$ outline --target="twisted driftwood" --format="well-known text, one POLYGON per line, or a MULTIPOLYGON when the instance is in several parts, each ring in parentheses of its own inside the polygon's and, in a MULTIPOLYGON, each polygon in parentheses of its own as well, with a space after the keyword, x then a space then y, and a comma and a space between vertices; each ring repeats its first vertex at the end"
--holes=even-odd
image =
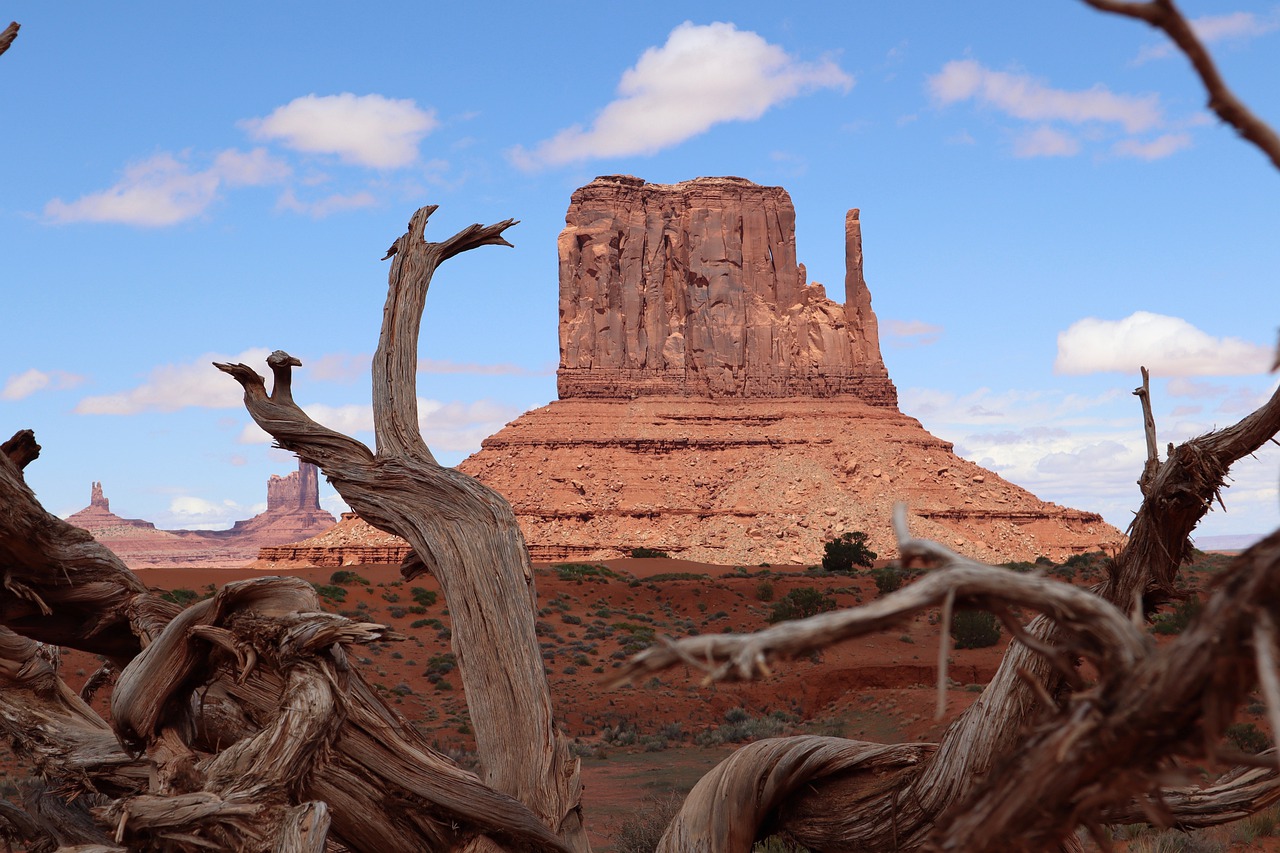
MULTIPOLYGON (((148 592, 112 553, 42 509, 21 474, 41 451, 28 430, 0 444, 0 728, 51 784, 26 786, 23 807, 0 800, 0 834, 37 850, 92 851, 225 849, 317 853, 333 842, 355 851, 487 849, 586 851, 577 764, 557 731, 533 628, 536 603, 527 551, 509 504, 485 486, 437 463, 420 437, 416 401, 416 346, 428 286, 439 263, 474 247, 507 244, 501 235, 512 222, 470 227, 439 244, 424 241, 429 207, 417 211, 387 254, 392 261, 382 332, 373 368, 376 451, 310 420, 293 401, 291 379, 298 360, 279 350, 269 358, 273 388, 248 365, 217 365, 243 385, 248 412, 280 445, 319 465, 349 505, 372 523, 411 542, 406 578, 429 570, 439 578, 453 616, 453 640, 480 752, 481 776, 461 770, 436 753, 368 687, 347 654, 349 645, 394 638, 385 627, 320 612, 313 588, 288 577, 236 583, 184 611, 148 592), (54 644, 84 649, 108 660, 78 696, 60 680, 54 644), (109 725, 86 703, 116 672, 109 725)), ((747 745, 696 785, 666 833, 661 850, 743 853, 774 832, 820 850, 1078 850, 1072 832, 1083 824, 1106 849, 1105 824, 1138 820, 1190 828, 1232 820, 1280 799, 1274 749, 1201 786, 1167 785, 1180 759, 1224 758, 1219 737, 1244 696, 1258 685, 1280 731, 1277 625, 1280 621, 1280 531, 1243 554, 1222 576, 1197 620, 1176 641, 1157 649, 1139 627, 1142 619, 1173 598, 1192 529, 1221 492, 1229 466, 1280 432, 1280 392, 1242 422, 1158 454, 1145 369, 1140 390, 1149 455, 1140 482, 1144 498, 1125 547, 1093 593, 975 563, 936 544, 909 538, 904 514, 895 519, 903 563, 931 570, 923 580, 867 607, 777 626, 755 635, 693 637, 655 647, 628 663, 627 677, 682 663, 705 668, 709 678, 752 678, 780 660, 894 624, 925 608, 983 607, 996 613, 1016 639, 982 696, 933 744, 885 745, 818 737, 781 738, 747 745), (1010 608, 1041 613, 1024 627, 1010 608), (1077 665, 1081 658, 1098 674, 1088 682, 1077 665)), ((1169 33, 1200 73, 1216 112, 1280 165, 1276 135, 1235 99, 1172 1, 1085 0, 1092 6, 1145 20, 1169 33)), ((939 657, 943 685, 948 649, 945 623, 939 657)), ((0 35, 2 53, 18 29, 0 35)))

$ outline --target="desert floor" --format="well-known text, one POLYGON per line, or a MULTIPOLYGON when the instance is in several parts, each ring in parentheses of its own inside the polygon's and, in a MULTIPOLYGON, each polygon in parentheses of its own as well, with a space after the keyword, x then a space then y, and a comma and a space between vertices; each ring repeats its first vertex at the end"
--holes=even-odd
MULTIPOLYGON (((874 599, 878 592, 870 575, 817 575, 797 566, 722 567, 667 559, 622 559, 592 565, 537 565, 538 630, 557 714, 583 758, 584 809, 598 849, 605 850, 617 826, 674 792, 682 792, 744 740, 781 734, 816 733, 887 742, 932 740, 976 697, 997 667, 1006 641, 984 648, 951 651, 946 717, 934 719, 939 633, 937 613, 920 615, 894 631, 840 645, 812 658, 781 662, 772 677, 750 684, 702 685, 700 674, 680 669, 614 690, 602 684, 624 658, 662 636, 751 631, 766 627, 774 605, 795 588, 816 587, 843 608, 874 599)), ((474 748, 459 677, 450 652, 448 610, 431 576, 404 582, 395 566, 350 566, 341 570, 308 568, 288 572, 318 585, 327 610, 395 627, 407 639, 356 649, 365 676, 396 708, 442 750, 467 763, 474 748)), ((228 582, 268 574, 250 569, 150 569, 137 572, 146 585, 194 599, 228 582)), ((63 659, 63 677, 76 689, 98 664, 91 656, 69 651, 63 659)), ((1271 838, 1249 838, 1250 849, 1274 849, 1271 838)), ((1141 837, 1127 849, 1205 849, 1209 848, 1147 847, 1141 837)), ((1212 849, 1242 849, 1240 837, 1212 849)), ((1265 727, 1261 717, 1244 717, 1265 727)))

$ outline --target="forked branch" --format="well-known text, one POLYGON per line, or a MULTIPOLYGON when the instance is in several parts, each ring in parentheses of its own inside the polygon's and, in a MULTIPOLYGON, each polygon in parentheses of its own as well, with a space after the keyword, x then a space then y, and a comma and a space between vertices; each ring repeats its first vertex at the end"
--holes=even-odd
POLYGON ((1123 0, 1083 0, 1089 5, 1098 10, 1141 20, 1167 34, 1191 63, 1208 94, 1208 105, 1222 120, 1236 129, 1239 134, 1260 149, 1276 167, 1280 169, 1280 136, 1266 123, 1261 120, 1230 90, 1205 46, 1172 0, 1152 0, 1148 2, 1127 2, 1123 0))

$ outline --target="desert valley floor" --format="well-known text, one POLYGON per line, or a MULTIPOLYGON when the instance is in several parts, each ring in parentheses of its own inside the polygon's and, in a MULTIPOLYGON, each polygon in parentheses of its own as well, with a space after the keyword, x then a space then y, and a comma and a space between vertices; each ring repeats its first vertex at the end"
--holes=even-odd
MULTIPOLYGON (((816 658, 780 662, 771 678, 754 683, 702 686, 700 672, 677 671, 618 689, 603 686, 624 658, 663 636, 757 630, 767 626, 775 604, 796 588, 817 588, 843 608, 875 599, 878 590, 869 572, 845 575, 817 573, 798 566, 723 567, 669 559, 653 558, 535 566, 539 610, 538 631, 556 710, 565 731, 576 740, 583 762, 584 806, 596 850, 607 851, 619 826, 672 791, 683 791, 745 740, 782 734, 815 733, 886 742, 932 740, 976 698, 997 667, 1006 640, 988 648, 951 651, 946 718, 934 720, 939 632, 937 614, 922 614, 896 630, 841 645, 816 658)), ((447 752, 465 763, 473 749, 461 686, 450 649, 448 609, 433 577, 404 582, 396 566, 297 569, 288 572, 318 585, 326 608, 358 619, 391 625, 406 638, 357 650, 362 673, 404 715, 447 752)), ((137 574, 148 586, 174 592, 179 600, 194 600, 230 581, 269 574, 257 569, 143 569, 137 574)), ((62 661, 64 679, 77 690, 98 665, 91 656, 67 650, 62 661)), ((1192 585, 1204 587, 1221 559, 1210 556, 1188 574, 1192 585)), ((1086 585, 1096 576, 1097 565, 1080 563, 1079 571, 1053 570, 1055 575, 1086 585)), ((1256 837, 1250 849, 1276 849, 1270 837, 1256 837)), ((1243 718, 1265 728, 1261 713, 1243 718)))

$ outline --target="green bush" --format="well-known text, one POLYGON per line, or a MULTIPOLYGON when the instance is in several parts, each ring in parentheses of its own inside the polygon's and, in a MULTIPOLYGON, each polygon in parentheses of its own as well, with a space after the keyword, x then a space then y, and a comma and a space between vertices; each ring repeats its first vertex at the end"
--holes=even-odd
POLYGON ((184 588, 179 588, 161 594, 161 598, 179 605, 184 608, 188 606, 192 603, 202 598, 202 596, 193 590, 184 588))
POLYGON ((985 648, 997 644, 1001 634, 997 618, 991 612, 976 610, 958 610, 953 613, 950 631, 956 648, 965 649, 985 648))
POLYGON ((344 586, 354 584, 369 585, 369 581, 353 571, 347 570, 340 570, 332 573, 330 580, 330 584, 344 586))
POLYGON ((822 564, 823 569, 830 572, 851 573, 855 567, 872 568, 877 555, 866 546, 867 534, 859 531, 845 533, 838 537, 825 543, 822 564))
POLYGON ((764 602, 771 602, 774 597, 774 588, 771 582, 767 580, 762 580, 757 584, 756 591, 756 596, 759 601, 764 602))
POLYGON ((1180 634, 1200 611, 1201 607, 1199 599, 1193 596, 1180 602, 1171 613, 1161 614, 1155 617, 1153 628, 1156 634, 1167 635, 1173 635, 1180 634))
POLYGON ((793 590, 773 605, 768 621, 772 623, 800 619, 836 609, 837 604, 834 599, 819 590, 807 587, 793 590))
POLYGON ((316 590, 319 596, 332 604, 338 604, 344 602, 347 594, 346 589, 341 586, 333 585, 326 585, 318 584, 313 582, 313 586, 316 590))
POLYGON ((1272 746, 1270 737, 1264 732, 1260 730, 1252 723, 1233 723, 1226 728, 1225 736, 1239 751, 1251 754, 1256 754, 1264 751, 1272 746))
POLYGON ((436 603, 438 596, 436 592, 422 587, 415 586, 411 588, 410 592, 413 599, 419 606, 424 607, 432 606, 436 603))
POLYGON ((645 547, 638 547, 630 549, 630 556, 633 558, 669 558, 670 555, 666 552, 661 550, 645 547))
POLYGON ((879 595, 883 596, 898 590, 903 584, 907 578, 907 573, 898 566, 887 566, 870 571, 879 595))

